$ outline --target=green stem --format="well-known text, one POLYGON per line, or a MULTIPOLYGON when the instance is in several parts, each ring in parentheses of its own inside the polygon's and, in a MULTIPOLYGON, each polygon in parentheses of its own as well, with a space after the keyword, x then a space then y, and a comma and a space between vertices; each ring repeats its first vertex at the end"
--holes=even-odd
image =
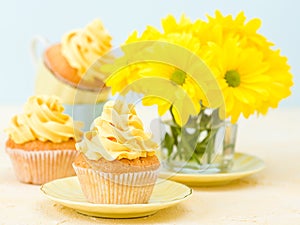
POLYGON ((216 112, 215 111, 212 115, 208 114, 202 110, 199 113, 197 118, 195 117, 190 118, 188 123, 184 127, 180 127, 175 121, 175 117, 172 111, 173 105, 169 110, 173 121, 169 124, 170 128, 170 134, 165 136, 165 143, 167 143, 165 146, 168 150, 169 159, 174 160, 178 159, 179 160, 194 161, 197 165, 201 165, 201 157, 206 154, 207 163, 212 163, 213 156, 214 152, 214 142, 216 131, 214 127, 212 127, 212 117, 214 117, 216 112), (199 138, 205 131, 206 135, 200 143, 199 138))

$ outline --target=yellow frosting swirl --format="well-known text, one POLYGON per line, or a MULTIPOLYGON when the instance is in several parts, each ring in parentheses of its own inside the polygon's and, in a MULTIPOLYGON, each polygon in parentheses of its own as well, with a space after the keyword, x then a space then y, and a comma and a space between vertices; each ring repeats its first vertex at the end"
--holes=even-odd
POLYGON ((45 96, 41 95, 42 96, 34 96, 29 98, 24 107, 24 113, 19 115, 15 115, 11 120, 10 127, 5 130, 13 141, 18 144, 21 144, 26 142, 35 140, 46 141, 48 140, 55 143, 60 143, 68 140, 71 138, 75 139, 75 135, 80 135, 80 131, 74 127, 73 121, 71 117, 63 113, 64 109, 60 102, 58 98, 54 97, 45 96))
POLYGON ((62 41, 62 53, 72 67, 78 70, 78 75, 82 77, 90 66, 98 59, 110 50, 112 46, 111 43, 111 37, 108 32, 104 27, 101 21, 97 19, 92 22, 86 26, 83 30, 77 30, 70 32, 63 36, 62 41))
POLYGON ((101 116, 95 119, 91 127, 91 131, 85 133, 82 142, 76 144, 77 149, 85 154, 90 160, 97 160, 102 157, 110 161, 112 160, 125 158, 130 159, 135 159, 141 157, 145 157, 149 155, 154 155, 158 147, 157 143, 153 142, 151 139, 151 135, 145 132, 143 126, 142 122, 137 115, 134 106, 131 104, 127 104, 121 101, 108 101, 105 105, 101 116))

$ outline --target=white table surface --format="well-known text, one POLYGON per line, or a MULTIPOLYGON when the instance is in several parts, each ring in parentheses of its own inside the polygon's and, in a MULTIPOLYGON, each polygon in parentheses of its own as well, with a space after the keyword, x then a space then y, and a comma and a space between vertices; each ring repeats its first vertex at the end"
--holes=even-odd
POLYGON ((0 224, 104 224, 187 224, 250 225, 254 224, 271 225, 300 225, 300 219, 300 109, 279 109, 272 111, 265 117, 253 118, 239 121, 237 151, 254 155, 264 160, 267 168, 257 174, 234 182, 226 186, 217 187, 195 188, 192 197, 183 203, 167 209, 162 210, 151 216, 137 219, 106 219, 90 217, 78 214, 73 210, 62 206, 44 197, 37 186, 19 183, 15 178, 10 161, 4 150, 5 141, 7 137, 3 130, 7 125, 12 115, 21 111, 21 107, 0 106, 0 143, 1 147, 0 154, 0 224))

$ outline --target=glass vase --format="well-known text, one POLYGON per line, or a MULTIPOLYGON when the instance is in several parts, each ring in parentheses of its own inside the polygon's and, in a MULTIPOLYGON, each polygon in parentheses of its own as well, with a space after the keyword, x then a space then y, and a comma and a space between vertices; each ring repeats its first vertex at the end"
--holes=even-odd
POLYGON ((218 110, 204 109, 196 116, 190 117, 186 125, 181 128, 175 121, 173 116, 171 120, 162 120, 162 126, 165 132, 162 139, 161 148, 161 159, 163 167, 170 171, 184 173, 213 173, 228 172, 232 168, 234 156, 236 136, 237 134, 237 124, 233 124, 229 121, 219 119, 218 110))

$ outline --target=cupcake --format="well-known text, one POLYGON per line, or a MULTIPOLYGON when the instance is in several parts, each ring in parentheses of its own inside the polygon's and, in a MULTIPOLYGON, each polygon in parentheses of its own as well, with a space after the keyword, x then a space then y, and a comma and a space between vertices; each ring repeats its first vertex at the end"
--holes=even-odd
POLYGON ((85 27, 84 29, 79 29, 66 33, 62 38, 61 42, 56 44, 50 45, 45 51, 43 57, 43 66, 45 66, 38 75, 36 85, 36 94, 43 94, 54 95, 62 99, 62 103, 72 104, 73 102, 78 103, 97 102, 107 98, 108 90, 103 82, 106 76, 96 70, 96 66, 92 67, 96 62, 101 62, 101 60, 109 60, 108 52, 112 49, 111 41, 112 39, 100 20, 96 19, 85 27), (66 89, 61 89, 62 86, 69 88, 66 89), (45 68, 48 72, 48 74, 45 73, 45 68), (102 90, 101 94, 99 94, 99 90, 102 90), (44 82, 48 80, 48 84, 44 82), (89 96, 89 100, 85 98, 89 96), (48 76, 50 71, 50 76, 48 76))
POLYGON ((112 49, 111 41, 112 39, 100 20, 96 19, 82 29, 78 29, 67 33, 63 36, 60 43, 52 44, 44 51, 41 61, 38 65, 37 72, 37 76, 35 86, 35 95, 53 95, 60 98, 65 107, 65 112, 73 117, 74 120, 82 120, 85 124, 85 128, 89 128, 91 123, 95 117, 99 116, 102 110, 103 104, 108 98, 110 89, 104 85, 105 76, 99 70, 97 65, 105 60, 111 60, 107 53, 112 49))
POLYGON ((82 133, 75 127, 71 117, 62 113, 64 109, 57 97, 41 96, 34 96, 29 98, 24 107, 23 114, 15 115, 11 120, 9 128, 5 130, 8 135, 8 139, 6 142, 6 151, 10 158, 16 175, 19 181, 26 183, 38 184, 42 184, 55 179, 75 175, 74 171, 71 164, 78 155, 75 147, 76 137, 80 137, 82 133))
POLYGON ((80 156, 73 164, 74 168, 79 180, 83 192, 89 202, 107 204, 140 204, 148 202, 153 190, 158 174, 160 163, 156 155, 158 144, 151 140, 151 135, 145 132, 142 122, 137 115, 133 104, 128 105, 121 101, 110 101, 105 104, 102 115, 94 120, 90 130, 84 134, 82 141, 76 144, 77 149, 81 152, 80 156))

